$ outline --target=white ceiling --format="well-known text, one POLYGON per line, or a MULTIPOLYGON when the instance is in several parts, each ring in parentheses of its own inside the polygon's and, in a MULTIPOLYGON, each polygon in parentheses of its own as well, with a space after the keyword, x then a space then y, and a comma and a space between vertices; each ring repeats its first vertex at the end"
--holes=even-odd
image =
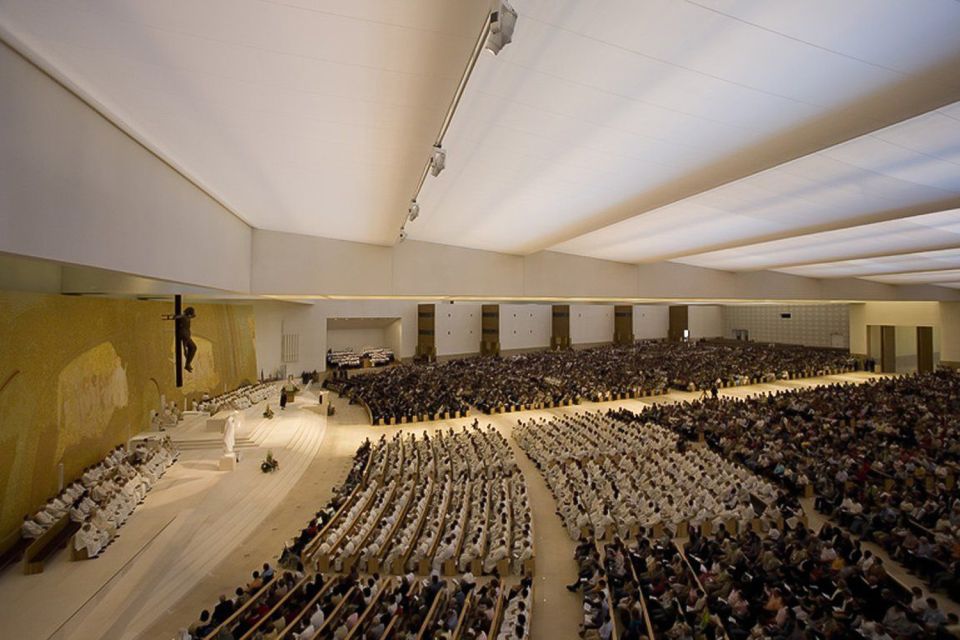
MULTIPOLYGON (((511 253, 551 250, 630 263, 669 261, 733 271, 771 269, 814 277, 867 277, 892 284, 960 282, 960 239, 960 1, 925 0, 922 7, 898 0, 512 0, 520 15, 513 42, 497 56, 483 51, 444 143, 448 168, 437 178, 428 178, 420 197, 421 217, 406 227, 412 239, 511 253)), ((0 29, 57 71, 254 227, 380 244, 392 243, 490 3, 486 0, 59 0, 0 0, 0 29)))

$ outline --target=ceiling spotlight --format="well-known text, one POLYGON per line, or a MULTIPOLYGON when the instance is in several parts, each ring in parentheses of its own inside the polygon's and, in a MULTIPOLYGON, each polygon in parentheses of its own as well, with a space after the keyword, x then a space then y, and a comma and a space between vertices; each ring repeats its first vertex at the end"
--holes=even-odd
POLYGON ((433 176, 436 177, 441 173, 445 166, 446 153, 440 146, 435 146, 433 150, 430 166, 430 171, 433 176))
POLYGON ((420 211, 420 205, 414 200, 412 200, 408 212, 408 221, 412 222, 417 219, 420 211))
POLYGON ((406 233, 405 229, 401 228, 399 235, 399 242, 403 242, 407 237, 407 233, 406 233))
POLYGON ((517 12, 512 8, 507 0, 499 0, 499 4, 498 9, 490 13, 490 26, 485 47, 496 55, 505 46, 511 43, 514 30, 517 18, 517 12))

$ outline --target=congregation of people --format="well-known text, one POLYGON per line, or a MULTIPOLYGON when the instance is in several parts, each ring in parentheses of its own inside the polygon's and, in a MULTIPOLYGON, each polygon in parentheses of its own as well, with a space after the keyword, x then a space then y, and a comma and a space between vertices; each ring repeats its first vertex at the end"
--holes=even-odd
POLYGON ((704 447, 688 447, 675 433, 653 424, 640 425, 619 419, 619 413, 611 410, 562 416, 551 420, 542 418, 519 421, 513 436, 542 473, 556 501, 567 531, 574 540, 583 536, 605 539, 613 535, 631 535, 641 528, 659 526, 676 533, 681 526, 698 526, 707 520, 717 525, 733 520, 749 524, 770 504, 778 500, 779 492, 775 486, 704 447))
POLYGON ((395 361, 395 355, 392 349, 381 347, 365 347, 359 350, 351 349, 328 349, 326 357, 327 365, 334 368, 343 369, 353 369, 363 367, 365 362, 374 367, 387 365, 395 361))
POLYGON ((255 640, 330 638, 400 639, 445 638, 524 640, 529 637, 532 584, 527 576, 512 588, 501 582, 503 573, 528 574, 533 554, 532 519, 525 484, 506 439, 495 429, 474 423, 459 430, 400 434, 371 443, 368 439, 357 451, 344 482, 294 539, 285 544, 274 569, 268 562, 251 574, 251 580, 230 595, 223 594, 214 609, 205 609, 189 628, 181 629, 176 640, 249 638, 255 640), (444 579, 444 572, 460 576, 444 579))
POLYGON ((317 559, 336 571, 349 570, 356 566, 401 574, 410 571, 442 571, 446 568, 492 574, 523 573, 524 564, 533 557, 532 520, 524 481, 505 438, 491 426, 481 427, 477 421, 461 430, 440 431, 433 434, 399 433, 389 440, 384 437, 373 447, 366 485, 359 488, 338 519, 325 529, 315 550, 317 559))
POLYGON ((277 383, 272 381, 268 381, 255 384, 245 385, 226 393, 214 396, 204 393, 199 401, 194 403, 194 410, 207 413, 213 415, 224 410, 243 410, 275 395, 277 383))
POLYGON ((848 354, 833 349, 723 341, 675 342, 649 340, 627 345, 612 345, 576 350, 548 351, 501 357, 488 356, 456 359, 444 363, 404 364, 373 374, 336 379, 336 390, 368 408, 374 425, 392 421, 431 420, 447 415, 463 415, 471 405, 487 413, 525 408, 556 406, 584 401, 658 394, 670 387, 685 390, 698 390, 851 370, 857 365, 848 354))
POLYGON ((948 369, 930 373, 879 379, 862 384, 837 384, 731 400, 717 400, 653 406, 635 415, 624 411, 623 416, 639 425, 652 421, 693 440, 701 430, 714 451, 797 493, 810 483, 815 490, 817 509, 836 518, 856 534, 877 543, 936 588, 945 590, 956 600, 960 600, 960 501, 955 480, 960 466, 960 375, 948 369))
POLYGON ((118 529, 123 525, 165 472, 176 460, 179 454, 167 437, 148 443, 140 441, 130 450, 124 445, 118 445, 101 461, 84 469, 80 477, 67 486, 57 496, 51 497, 35 514, 25 514, 21 527, 21 536, 27 540, 36 540, 61 521, 68 518, 67 534, 72 533, 74 549, 89 559, 98 557, 115 538, 118 529))

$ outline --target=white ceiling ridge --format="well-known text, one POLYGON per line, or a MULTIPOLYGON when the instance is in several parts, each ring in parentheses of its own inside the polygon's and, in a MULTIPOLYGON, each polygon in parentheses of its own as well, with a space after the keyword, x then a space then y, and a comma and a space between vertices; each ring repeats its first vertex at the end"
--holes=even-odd
MULTIPOLYGON (((921 249, 913 249, 902 251, 876 251, 834 260, 814 260, 807 262, 795 262, 779 265, 758 267, 754 269, 723 269, 719 267, 707 267, 697 264, 689 264, 688 266, 706 269, 716 269, 720 271, 732 271, 736 273, 743 273, 765 271, 787 272, 791 269, 813 268, 822 267, 830 265, 847 264, 864 260, 881 260, 888 258, 926 257, 931 254, 943 251, 952 251, 960 248, 960 243, 954 238, 941 244, 934 245, 921 249)), ((887 270, 874 275, 887 275, 887 270)), ((687 264, 682 261, 670 261, 679 264, 687 264)), ((921 269, 921 271, 933 271, 933 269, 921 269)), ((858 275, 853 277, 863 277, 858 275)))
MULTIPOLYGON (((892 275, 896 273, 927 272, 941 270, 934 266, 902 271, 891 271, 883 269, 881 264, 877 264, 874 271, 869 271, 853 274, 846 273, 835 276, 827 276, 808 273, 812 270, 843 266, 854 266, 860 263, 868 263, 872 261, 894 260, 899 261, 911 259, 947 260, 952 258, 958 260, 958 266, 943 268, 947 270, 960 268, 960 245, 955 240, 952 246, 928 250, 896 252, 888 252, 868 257, 821 261, 813 263, 788 267, 781 267, 762 270, 817 279, 824 278, 832 279, 836 277, 856 278, 861 279, 866 277, 892 275)), ((869 264, 864 264, 864 268, 869 268, 869 264)))
POLYGON ((91 109, 125 135, 227 211, 233 215, 249 227, 254 227, 226 198, 196 177, 154 142, 139 132, 116 113, 114 109, 79 86, 52 64, 31 44, 0 22, 0 42, 9 48, 91 109))
MULTIPOLYGON (((660 259, 677 262, 700 259, 716 254, 739 249, 762 249, 765 245, 775 245, 780 242, 827 236, 832 233, 860 229, 876 228, 888 223, 900 221, 909 222, 914 218, 960 209, 960 196, 945 200, 878 212, 852 219, 842 219, 833 224, 823 224, 804 229, 792 229, 759 237, 722 243, 693 251, 686 251, 660 259)), ((824 263, 822 259, 807 261, 793 261, 762 266, 755 269, 741 269, 745 271, 776 269, 824 263)), ((866 252, 848 256, 841 259, 862 259, 899 254, 891 253, 866 252)), ((952 241, 944 243, 951 246, 932 246, 918 251, 923 251, 953 248, 952 241)), ((916 253, 917 249, 901 252, 904 253, 916 253)), ((775 251, 777 247, 771 246, 770 250, 775 251)))
MULTIPOLYGON (((561 250, 558 245, 579 239, 592 233, 664 208, 713 193, 749 178, 760 176, 778 169, 782 170, 792 163, 818 154, 862 138, 870 137, 902 124, 940 111, 944 107, 960 103, 960 80, 953 87, 954 93, 946 98, 941 96, 936 100, 941 103, 934 106, 928 105, 921 111, 878 125, 876 118, 864 119, 865 125, 875 128, 846 133, 839 139, 819 144, 816 148, 808 149, 752 172, 729 178, 703 189, 691 190, 684 185, 667 184, 655 190, 665 195, 639 196, 645 200, 653 200, 656 204, 645 207, 637 213, 621 216, 614 219, 581 224, 582 229, 569 233, 560 233, 530 249, 531 252, 543 249, 561 250), (682 196, 671 199, 670 195, 681 191, 682 196)), ((775 135, 775 140, 788 137, 798 131, 816 127, 816 121, 835 119, 838 112, 831 112, 817 117, 814 121, 800 124, 793 131, 781 132, 775 135)), ((770 139, 754 144, 751 148, 738 150, 735 155, 741 157, 762 156, 753 149, 770 145, 770 139)), ((724 165, 726 160, 722 159, 700 169, 696 173, 711 173, 711 167, 724 165)), ((874 94, 896 93, 898 89, 888 86, 874 94)), ((681 183, 695 179, 688 174, 674 181, 681 183)), ((832 157, 833 161, 855 166, 848 162, 832 157)), ((858 167, 858 169, 881 175, 869 169, 858 167)), ((849 106, 838 111, 845 112, 851 110, 849 106)), ((880 99, 867 99, 867 103, 880 99)))

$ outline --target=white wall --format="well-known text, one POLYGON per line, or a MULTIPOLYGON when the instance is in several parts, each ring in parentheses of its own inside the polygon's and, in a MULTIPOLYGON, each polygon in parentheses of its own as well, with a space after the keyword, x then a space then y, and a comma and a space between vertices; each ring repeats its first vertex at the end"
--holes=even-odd
POLYGON ((383 346, 388 346, 401 358, 412 358, 415 352, 417 333, 417 302, 388 300, 365 301, 321 301, 311 304, 305 304, 265 301, 254 302, 258 368, 268 375, 281 364, 281 333, 299 335, 299 358, 297 362, 287 364, 287 372, 295 374, 305 370, 326 370, 326 352, 328 348, 327 318, 400 318, 383 332, 383 346))
POLYGON ((366 347, 389 348, 387 333, 387 328, 329 329, 327 331, 327 348, 335 350, 350 350, 359 351, 366 347))
MULTIPOLYGON (((850 349, 852 353, 867 353, 868 345, 873 356, 874 345, 867 344, 867 327, 872 326, 895 326, 897 334, 897 361, 901 361, 900 347, 908 348, 907 339, 899 335, 909 331, 913 332, 913 368, 916 364, 915 327, 920 326, 933 326, 933 358, 935 367, 940 361, 957 361, 950 357, 951 352, 960 355, 955 349, 960 346, 960 313, 956 312, 960 305, 956 303, 921 302, 895 302, 871 302, 851 304, 849 308, 849 323, 850 349)), ((907 363, 911 354, 905 352, 903 362, 907 363)), ((902 365, 909 368, 910 364, 902 365)))
POLYGON ((549 348, 552 333, 552 306, 537 304, 500 304, 500 333, 501 351, 521 349, 530 349, 549 348))
POLYGON ((4 44, 0 44, 0 135, 0 251, 235 291, 249 291, 251 267, 251 229, 223 206, 4 44))
POLYGON ((614 305, 591 304, 581 304, 577 305, 570 305, 570 336, 572 345, 582 344, 611 343, 613 339, 614 327, 614 305))
POLYGON ((748 330, 750 339, 756 341, 824 347, 848 348, 850 343, 849 335, 850 329, 848 305, 728 305, 724 307, 724 337, 734 338, 733 330, 748 330), (783 313, 789 313, 791 318, 782 318, 783 313))
POLYGON ((480 348, 482 319, 481 305, 477 303, 465 303, 457 302, 452 304, 448 303, 437 303, 435 317, 435 344, 438 356, 447 356, 477 354, 480 348))
POLYGON ((635 340, 667 338, 669 329, 669 305, 635 305, 633 309, 633 331, 635 340))
POLYGON ((691 339, 720 337, 724 335, 724 308, 717 305, 690 305, 688 308, 688 327, 691 339))
POLYGON ((491 300, 527 298, 685 298, 711 300, 725 299, 846 300, 960 300, 960 291, 930 286, 894 286, 857 279, 814 279, 767 271, 734 273, 674 263, 634 265, 545 251, 525 256, 510 255, 409 240, 394 247, 380 246, 262 230, 253 230, 251 289, 254 293, 274 295, 305 295, 328 294, 367 296, 485 296, 491 300))

